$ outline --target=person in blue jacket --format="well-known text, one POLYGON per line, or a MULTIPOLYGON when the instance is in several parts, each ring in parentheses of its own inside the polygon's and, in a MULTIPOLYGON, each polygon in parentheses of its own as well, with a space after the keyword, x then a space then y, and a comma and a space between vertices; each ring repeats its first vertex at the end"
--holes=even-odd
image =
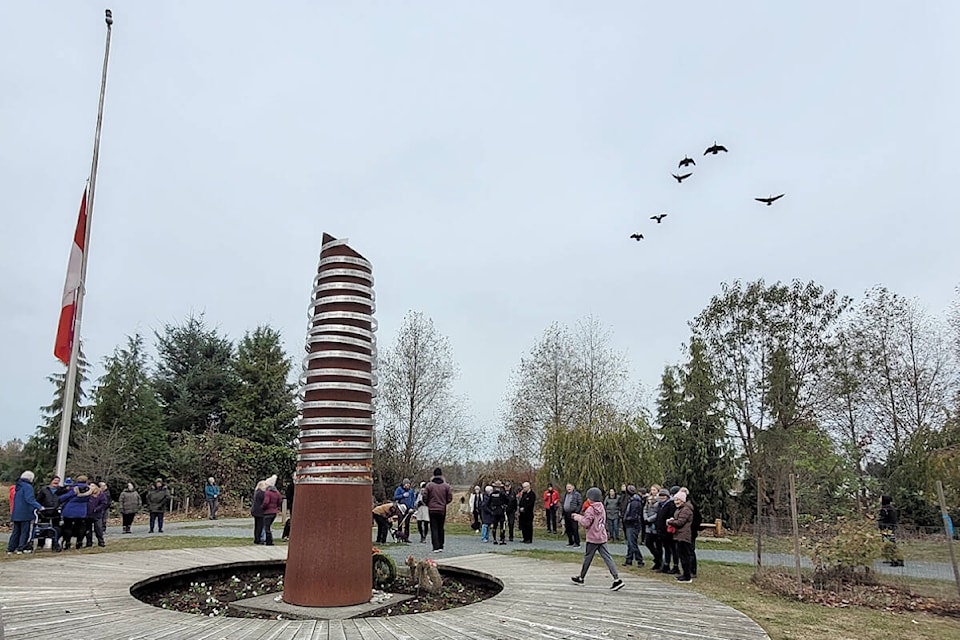
MULTIPOLYGON (((410 479, 404 478, 400 486, 396 487, 393 499, 395 503, 406 505, 408 513, 413 510, 417 499, 418 491, 413 489, 410 479)), ((406 539, 409 535, 410 517, 403 520, 401 520, 406 539)))
POLYGON ((209 477, 207 480, 207 484, 205 487, 205 498, 208 505, 209 515, 210 520, 217 520, 218 503, 221 492, 220 488, 216 483, 215 478, 209 477))
POLYGON ((35 518, 35 510, 42 510, 42 506, 36 499, 32 484, 35 477, 33 472, 28 470, 23 472, 16 484, 12 508, 11 518, 13 525, 13 529, 9 538, 7 549, 7 553, 30 553, 32 549, 30 545, 32 523, 35 518))
POLYGON ((85 475, 77 477, 72 487, 59 498, 62 508, 63 523, 61 532, 63 542, 62 549, 69 550, 71 546, 71 538, 76 538, 76 549, 82 548, 86 532, 87 518, 87 506, 92 494, 85 475))

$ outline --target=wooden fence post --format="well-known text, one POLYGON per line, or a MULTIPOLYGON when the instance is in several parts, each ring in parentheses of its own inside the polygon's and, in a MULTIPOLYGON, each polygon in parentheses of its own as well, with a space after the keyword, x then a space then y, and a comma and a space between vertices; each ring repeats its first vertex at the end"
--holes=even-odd
POLYGON ((946 537, 952 566, 959 594, 960 592, 960 573, 955 552, 953 545, 953 524, 948 513, 942 482, 938 480, 936 483, 937 492, 942 514, 944 530, 946 537))
POLYGON ((762 478, 758 476, 756 479, 756 489, 757 493, 756 506, 755 531, 755 571, 758 571, 762 566, 762 478))
POLYGON ((281 504, 281 524, 285 524, 287 517, 287 502, 286 498, 283 498, 281 504))
POLYGON ((792 522, 794 544, 795 566, 798 592, 798 596, 802 598, 803 592, 799 535, 798 516, 795 481, 797 477, 792 472, 789 477, 790 500, 791 504, 792 522))

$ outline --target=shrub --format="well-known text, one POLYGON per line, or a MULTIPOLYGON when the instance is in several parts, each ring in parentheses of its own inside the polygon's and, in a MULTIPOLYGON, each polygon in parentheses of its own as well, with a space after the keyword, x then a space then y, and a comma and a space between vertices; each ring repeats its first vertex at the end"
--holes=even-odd
POLYGON ((860 519, 850 520, 842 516, 837 518, 835 524, 824 525, 811 549, 811 559, 814 565, 817 579, 821 583, 833 581, 863 581, 869 577, 874 561, 881 557, 883 550, 883 544, 880 533, 873 521, 860 519))

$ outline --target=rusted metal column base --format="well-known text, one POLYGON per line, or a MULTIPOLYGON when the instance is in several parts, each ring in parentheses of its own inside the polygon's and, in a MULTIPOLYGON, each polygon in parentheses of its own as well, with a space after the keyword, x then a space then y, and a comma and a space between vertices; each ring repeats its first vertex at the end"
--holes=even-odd
POLYGON ((371 524, 372 491, 370 485, 345 485, 299 484, 296 488, 296 509, 292 518, 290 539, 284 584, 283 600, 291 605, 329 607, 355 605, 369 601, 372 595, 371 524))

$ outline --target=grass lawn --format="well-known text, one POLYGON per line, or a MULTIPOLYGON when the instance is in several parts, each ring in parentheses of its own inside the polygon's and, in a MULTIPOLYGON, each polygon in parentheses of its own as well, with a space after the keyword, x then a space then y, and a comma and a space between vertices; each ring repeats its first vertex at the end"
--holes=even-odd
MULTIPOLYGON (((809 640, 823 638, 834 640, 937 640, 960 639, 960 621, 924 613, 896 613, 856 607, 844 608, 833 608, 811 603, 802 603, 763 593, 750 581, 753 570, 751 566, 700 561, 700 577, 691 584, 677 586, 694 590, 743 612, 758 623, 770 636, 772 640, 809 640)), ((512 552, 515 555, 576 563, 582 562, 582 554, 562 551, 524 550, 512 552)), ((648 568, 622 567, 619 571, 676 584, 675 577, 653 573, 648 568)))
MULTIPOLYGON (((86 548, 79 550, 71 550, 55 553, 46 550, 24 555, 0 555, 0 562, 16 560, 27 560, 35 558, 84 556, 105 553, 127 551, 142 551, 172 549, 183 549, 217 547, 246 546, 252 544, 248 538, 239 538, 206 536, 169 536, 165 535, 146 538, 129 538, 110 541, 107 546, 86 548)), ((278 545, 287 543, 276 540, 278 545)))

